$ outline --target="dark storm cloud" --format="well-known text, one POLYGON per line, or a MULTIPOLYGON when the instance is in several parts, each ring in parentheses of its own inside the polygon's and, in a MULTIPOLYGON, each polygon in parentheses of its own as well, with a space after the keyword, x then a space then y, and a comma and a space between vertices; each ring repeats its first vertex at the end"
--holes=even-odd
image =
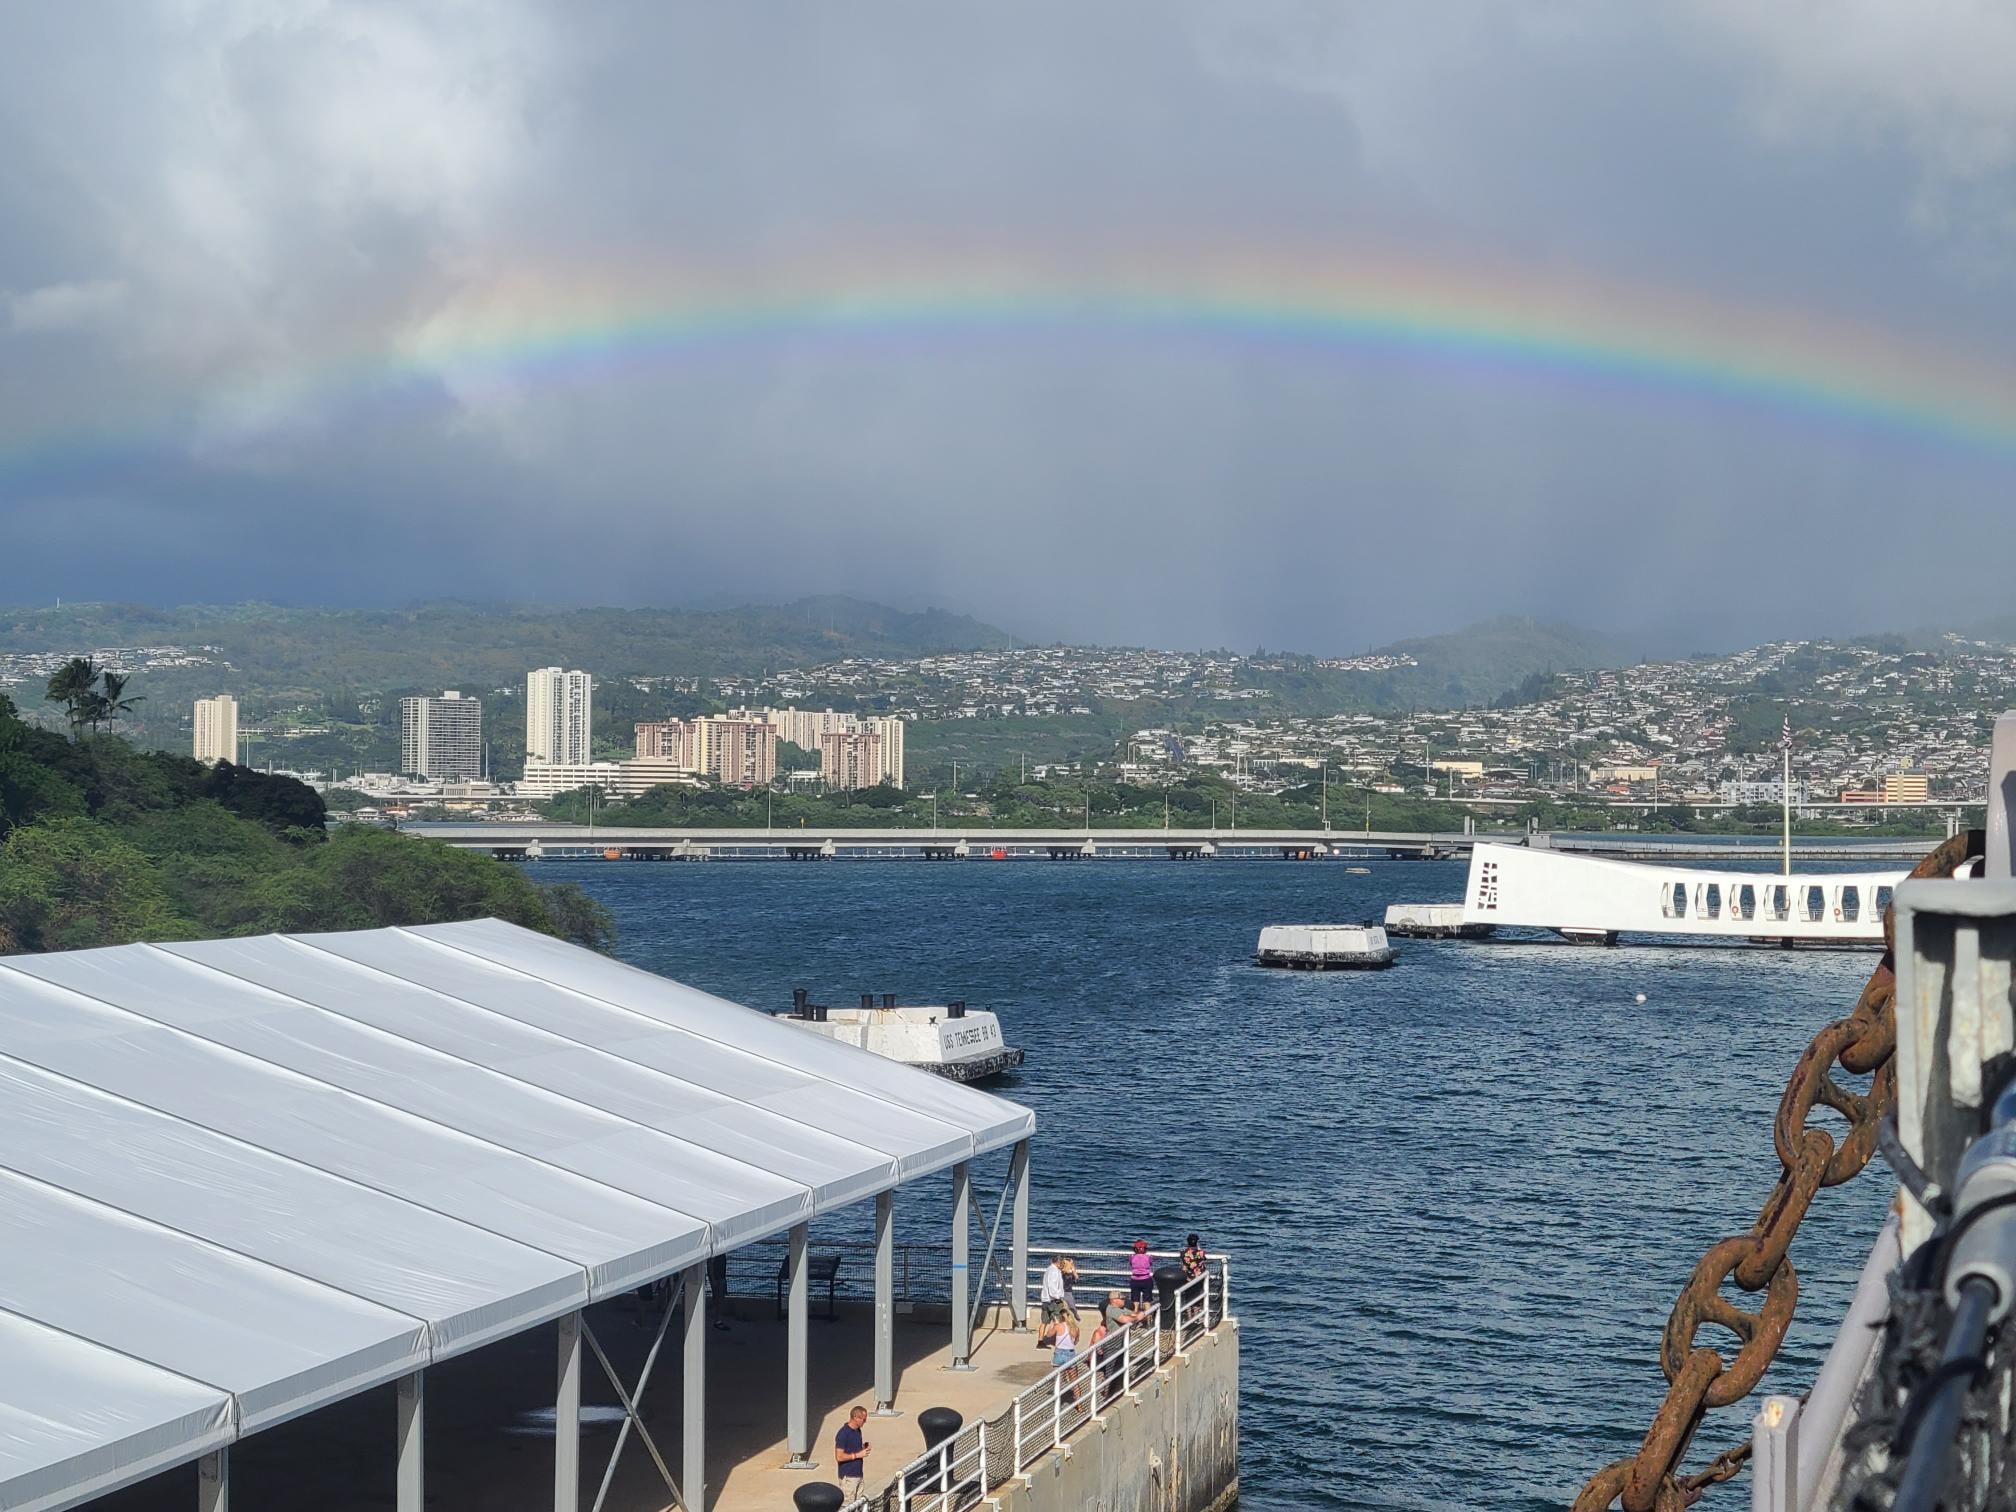
POLYGON ((1818 5, 1384 4, 1115 0, 1021 5, 339 5, 302 0, 34 7, 16 19, 0 75, 0 599, 277 597, 354 603, 440 593, 668 603, 829 590, 966 607, 1033 635, 1342 649, 1508 609, 1620 626, 1702 621, 1718 645, 1753 634, 1919 621, 1938 592, 1982 602, 2000 591, 2016 533, 2003 508, 2016 467, 1989 456, 1719 400, 1405 358, 1062 332, 872 347, 783 339, 567 383, 412 379, 398 404, 361 404, 325 382, 334 362, 413 352, 531 272, 587 284, 629 265, 814 266, 875 250, 937 266, 1018 254, 1181 263, 1184 248, 1391 247, 1689 291, 1991 353, 2010 336, 2016 27, 1984 2, 1909 25, 1818 5))

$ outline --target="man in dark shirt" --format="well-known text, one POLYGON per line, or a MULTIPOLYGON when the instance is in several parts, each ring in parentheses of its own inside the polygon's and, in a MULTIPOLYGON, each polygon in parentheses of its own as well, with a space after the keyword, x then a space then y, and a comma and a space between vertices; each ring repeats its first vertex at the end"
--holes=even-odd
POLYGON ((860 1493, 860 1484, 865 1474, 865 1461, 869 1446, 862 1433, 869 1414, 865 1407, 856 1406, 850 1412, 846 1421, 837 1432, 835 1442, 837 1474, 843 1485, 850 1480, 856 1483, 850 1492, 850 1499, 860 1493))

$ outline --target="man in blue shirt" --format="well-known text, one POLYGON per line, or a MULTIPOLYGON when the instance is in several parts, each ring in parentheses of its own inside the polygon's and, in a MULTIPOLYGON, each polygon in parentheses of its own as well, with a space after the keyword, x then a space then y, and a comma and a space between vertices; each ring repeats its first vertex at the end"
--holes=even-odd
POLYGON ((846 1421, 837 1432, 835 1442, 837 1474, 843 1485, 843 1490, 849 1490, 850 1499, 859 1495, 865 1471, 865 1461, 869 1446, 862 1433, 869 1414, 865 1407, 855 1406, 850 1412, 846 1421), (850 1480, 856 1483, 851 1489, 844 1484, 850 1480))

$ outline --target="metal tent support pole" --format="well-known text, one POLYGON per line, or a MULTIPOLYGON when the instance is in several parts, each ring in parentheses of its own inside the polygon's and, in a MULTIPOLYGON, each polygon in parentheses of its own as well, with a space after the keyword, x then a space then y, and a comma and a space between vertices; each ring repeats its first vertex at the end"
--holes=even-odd
POLYGON ((228 1445, 202 1457, 198 1462, 198 1512, 229 1512, 229 1450, 228 1445))
POLYGON ((893 1338, 894 1316, 894 1279, 893 1190, 877 1193, 875 1205, 875 1263, 874 1416, 899 1416, 894 1406, 895 1384, 893 1338))
POLYGON ((558 1373, 555 1416, 554 1512, 578 1512, 579 1501, 582 1340, 583 1316, 578 1310, 561 1317, 558 1326, 558 1373))
POLYGON ((396 1512, 424 1512, 425 1373, 423 1369, 400 1378, 396 1385, 396 1441, 397 1447, 396 1512))
POLYGON ((683 1281, 684 1291, 682 1414, 682 1485, 686 1512, 705 1512, 707 1501, 705 1473, 706 1377, 706 1350, 708 1324, 703 1265, 697 1263, 686 1268, 683 1281))
POLYGON ((808 1417, 808 1331, 809 1321, 807 1264, 808 1226, 802 1223, 790 1229, 787 1328, 787 1469, 809 1469, 814 1466, 809 1456, 810 1436, 808 1417))
POLYGON ((1025 1138, 1014 1145, 1009 1179, 1012 1185, 1011 1286, 1012 1329, 1019 1331, 1026 1330, 1028 1309, 1030 1177, 1030 1141, 1025 1138))
POLYGON ((962 1161, 952 1167, 953 1193, 951 1237, 951 1311, 952 1329, 950 1370, 971 1371, 971 1315, 969 1309, 971 1198, 970 1164, 962 1161))

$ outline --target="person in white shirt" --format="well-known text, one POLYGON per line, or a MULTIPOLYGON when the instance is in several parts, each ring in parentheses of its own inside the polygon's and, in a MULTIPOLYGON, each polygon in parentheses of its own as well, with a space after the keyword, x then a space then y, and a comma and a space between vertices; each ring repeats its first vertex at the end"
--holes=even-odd
POLYGON ((1058 1320, 1053 1340, 1052 1363, 1054 1367, 1070 1365, 1076 1360, 1076 1337, 1069 1316, 1063 1316, 1058 1320))
POLYGON ((1040 1347, 1050 1341, 1060 1323, 1069 1315, 1075 1313, 1075 1306, 1066 1278, 1066 1259, 1061 1256, 1053 1256, 1043 1275, 1040 1291, 1041 1315, 1042 1319, 1038 1342, 1040 1347))

